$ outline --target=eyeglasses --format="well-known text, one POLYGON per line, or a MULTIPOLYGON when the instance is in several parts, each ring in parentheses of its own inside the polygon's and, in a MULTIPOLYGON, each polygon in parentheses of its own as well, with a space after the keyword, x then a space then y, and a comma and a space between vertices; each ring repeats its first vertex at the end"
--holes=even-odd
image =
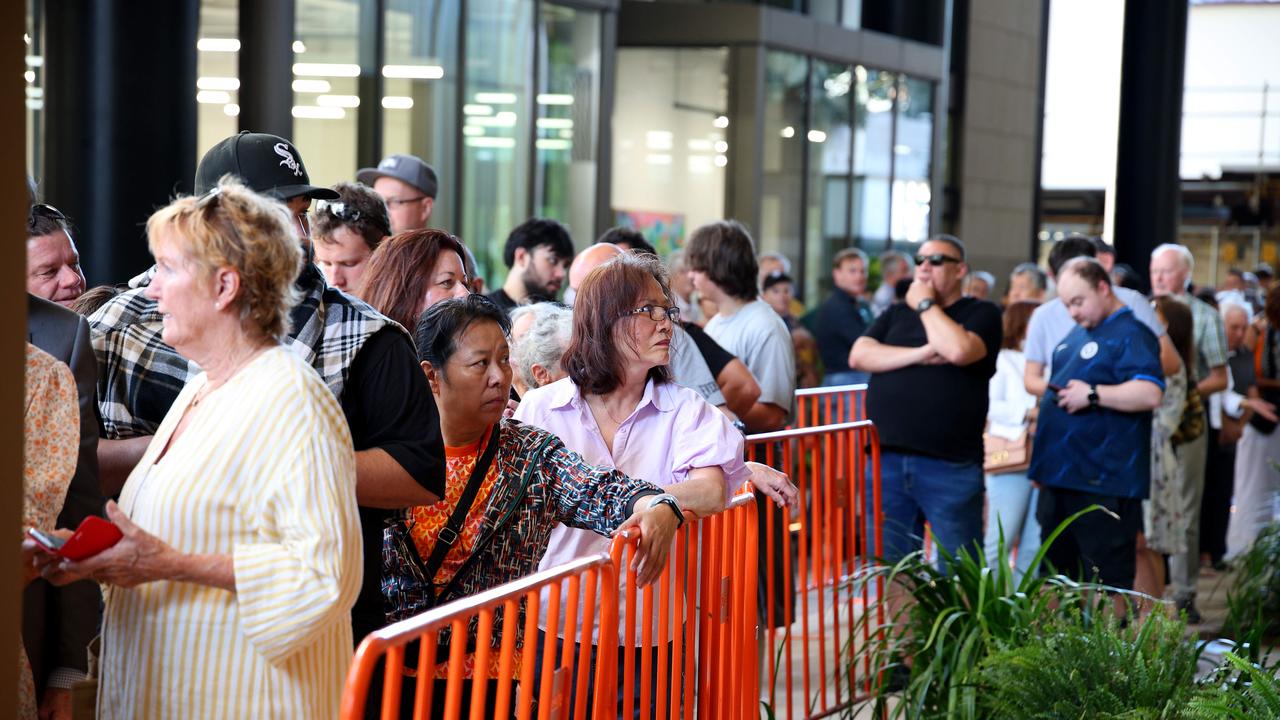
POLYGON ((50 219, 62 223, 67 223, 68 219, 65 214, 53 206, 42 203, 32 205, 28 220, 28 226, 29 232, 34 232, 36 224, 36 219, 39 217, 50 219))
POLYGON ((427 197, 425 194, 414 198, 389 198, 385 201, 388 206, 401 206, 421 201, 427 197))
POLYGON ((922 265, 926 263, 935 267, 941 266, 947 263, 954 263, 958 264, 963 262, 961 259, 949 256, 942 253, 936 253, 929 255, 915 255, 914 260, 917 265, 922 265))
POLYGON ((327 213, 348 224, 355 224, 363 217, 386 235, 391 235, 390 227, 382 218, 375 215, 366 217, 359 211, 346 202, 320 200, 316 201, 316 211, 327 213))
POLYGON ((629 312, 626 316, 646 315, 655 322, 660 322, 664 319, 668 319, 673 323, 678 322, 680 313, 680 308, 674 306, 670 307, 666 307, 655 305, 646 305, 629 312))

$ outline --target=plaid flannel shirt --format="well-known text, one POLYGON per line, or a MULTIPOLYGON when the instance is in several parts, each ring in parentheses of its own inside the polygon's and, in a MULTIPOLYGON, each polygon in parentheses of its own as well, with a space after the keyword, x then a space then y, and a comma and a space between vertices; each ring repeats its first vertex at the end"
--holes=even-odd
POLYGON ((1189 306, 1193 317, 1193 331, 1197 357, 1193 377, 1189 378, 1193 385, 1207 377, 1213 368, 1227 364, 1228 355, 1223 321, 1218 311, 1211 306, 1188 293, 1184 293, 1175 297, 1189 306))
MULTIPOLYGON (((98 363, 98 401, 105 439, 119 439, 153 434, 187 381, 201 370, 197 364, 181 356, 162 340, 163 321, 156 302, 143 294, 154 272, 154 267, 130 281, 131 289, 118 295, 89 317, 93 344, 98 363)), ((351 363, 365 341, 380 329, 389 325, 404 330, 367 304, 328 286, 315 266, 307 262, 296 283, 304 298, 290 313, 292 330, 285 343, 313 366, 340 400, 351 363)))

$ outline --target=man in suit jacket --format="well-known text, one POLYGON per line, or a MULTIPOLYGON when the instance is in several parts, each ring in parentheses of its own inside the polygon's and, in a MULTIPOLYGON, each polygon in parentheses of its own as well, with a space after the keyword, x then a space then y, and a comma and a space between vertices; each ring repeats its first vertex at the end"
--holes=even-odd
MULTIPOLYGON (((87 673, 87 646, 99 630, 101 599, 98 585, 85 581, 59 588, 37 578, 25 590, 23 604, 23 636, 32 667, 42 713, 51 712, 52 717, 70 717, 70 686, 87 673)), ((28 333, 30 342, 71 367, 77 385, 80 413, 80 439, 77 467, 57 523, 58 527, 75 529, 87 515, 102 513, 104 501, 99 483, 97 458, 98 428, 96 397, 97 364, 90 340, 90 329, 84 317, 48 300, 28 294, 28 333)))

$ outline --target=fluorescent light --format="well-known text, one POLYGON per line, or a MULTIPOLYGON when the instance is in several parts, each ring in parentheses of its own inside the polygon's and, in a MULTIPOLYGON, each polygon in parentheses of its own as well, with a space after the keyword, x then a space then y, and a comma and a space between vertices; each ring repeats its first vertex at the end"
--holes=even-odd
POLYGON ((314 93, 327 93, 331 91, 332 87, 329 81, 318 79, 294 79, 292 82, 292 88, 294 92, 314 93))
POLYGON ((646 163, 652 165, 672 165, 672 156, 668 154, 648 154, 646 157, 646 163))
POLYGON ((298 106, 292 106, 292 116, 296 118, 313 119, 344 119, 346 115, 344 108, 339 107, 298 106))
POLYGON ((896 144, 893 149, 896 155, 906 155, 911 153, 911 149, 910 146, 903 144, 896 144))
POLYGON ((713 122, 714 127, 723 129, 728 127, 729 123, 729 119, 725 115, 720 115, 715 118, 713 122))
POLYGON ((463 109, 464 115, 473 116, 485 116, 493 114, 493 109, 490 105, 476 104, 464 104, 463 109))
POLYGON ((566 130, 560 130, 558 134, 561 138, 570 139, 574 136, 572 130, 564 129, 566 130))
POLYGON ((42 87, 33 87, 25 87, 26 97, 35 99, 39 99, 43 98, 44 91, 42 87))
POLYGON ((197 42, 197 50, 205 52, 222 52, 231 53, 238 52, 241 46, 240 40, 233 38, 200 38, 197 42))
POLYGON ((36 78, 35 72, 31 70, 24 71, 24 79, 29 83, 34 83, 36 78))
POLYGON ((673 146, 673 134, 668 131, 657 131, 648 131, 645 133, 646 141, 646 147, 655 150, 670 150, 673 146))
POLYGON ((326 94, 317 96, 315 101, 317 106, 330 107, 351 108, 358 107, 360 103, 359 97, 352 95, 332 95, 326 94))
POLYGON ((216 90, 204 90, 197 93, 196 99, 198 103, 205 104, 216 104, 221 105, 229 103, 231 98, 228 92, 216 90))
POLYGON ((361 74, 359 65, 353 64, 327 63, 296 63, 292 65, 293 74, 299 76, 342 77, 357 77, 361 74))
POLYGON ((810 130, 807 134, 807 138, 810 142, 817 143, 825 142, 827 135, 825 132, 818 130, 810 130))
POLYGON ((494 92, 479 92, 474 95, 474 99, 477 103, 488 104, 515 104, 517 101, 517 97, 514 93, 494 92))
POLYGON ((573 120, 568 118, 539 118, 536 122, 537 127, 547 129, 571 129, 573 126, 573 120))
POLYGON ((540 138, 535 141, 535 144, 538 149, 551 150, 570 150, 572 147, 572 143, 570 140, 558 139, 540 138))
POLYGON ((43 56, 35 55, 28 55, 24 57, 26 65, 30 67, 41 67, 43 64, 43 56))
POLYGON ((481 136, 485 134, 485 131, 483 127, 472 125, 465 125, 462 129, 462 134, 465 136, 481 136))
POLYGON ((727 152, 728 148, 728 142, 721 140, 717 140, 719 141, 715 141, 713 148, 716 153, 723 154, 727 152))
POLYGON ((233 103, 225 104, 223 110, 227 116, 235 117, 239 115, 240 111, 240 105, 233 103))
POLYGON ((504 112, 491 117, 481 116, 471 116, 467 118, 467 123, 473 125, 487 127, 514 127, 516 124, 516 117, 514 113, 504 112))
POLYGON ((411 109, 414 104, 412 97, 406 96, 384 96, 381 101, 382 107, 386 109, 398 109, 402 110, 411 109))
POLYGON ((514 138, 492 137, 467 137, 464 142, 467 146, 481 148, 510 149, 516 147, 516 141, 514 138))
POLYGON ((790 126, 785 126, 780 132, 781 137, 788 139, 794 137, 795 133, 794 127, 790 126))
POLYGON ((197 88, 201 90, 211 90, 234 91, 239 89, 240 85, 238 78, 230 77, 207 76, 197 78, 197 88))
POLYGON ((574 96, 567 94, 539 93, 536 97, 536 102, 541 105, 572 105, 574 102, 574 96))
POLYGON ((705 139, 690 139, 687 143, 688 149, 692 151, 709 152, 713 149, 713 145, 712 141, 705 139))
POLYGON ((306 53, 307 49, 304 43, 300 40, 295 40, 292 44, 292 49, 295 54, 301 54, 306 53))
POLYGON ((382 70, 383 77, 388 78, 415 79, 439 79, 444 77, 443 68, 437 65, 383 65, 382 70))
POLYGON ((724 155, 716 155, 714 158, 714 163, 716 167, 722 168, 727 166, 727 157, 724 155))
POLYGON ((43 99, 26 99, 25 102, 26 107, 30 110, 34 110, 38 111, 43 109, 43 99))

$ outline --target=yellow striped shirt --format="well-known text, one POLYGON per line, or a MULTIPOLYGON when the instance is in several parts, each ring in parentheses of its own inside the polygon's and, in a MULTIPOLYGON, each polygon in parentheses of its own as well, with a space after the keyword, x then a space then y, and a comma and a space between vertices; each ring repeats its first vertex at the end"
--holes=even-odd
POLYGON ((185 386, 123 490, 120 505, 135 523, 182 552, 232 554, 237 592, 182 582, 152 582, 129 589, 112 586, 107 593, 98 715, 104 718, 270 718, 336 718, 345 674, 353 651, 350 611, 361 585, 362 550, 355 496, 355 459, 350 434, 339 404, 314 370, 289 350, 279 347, 267 350, 200 402, 184 431, 157 464, 156 458, 207 376, 200 373, 185 386))

